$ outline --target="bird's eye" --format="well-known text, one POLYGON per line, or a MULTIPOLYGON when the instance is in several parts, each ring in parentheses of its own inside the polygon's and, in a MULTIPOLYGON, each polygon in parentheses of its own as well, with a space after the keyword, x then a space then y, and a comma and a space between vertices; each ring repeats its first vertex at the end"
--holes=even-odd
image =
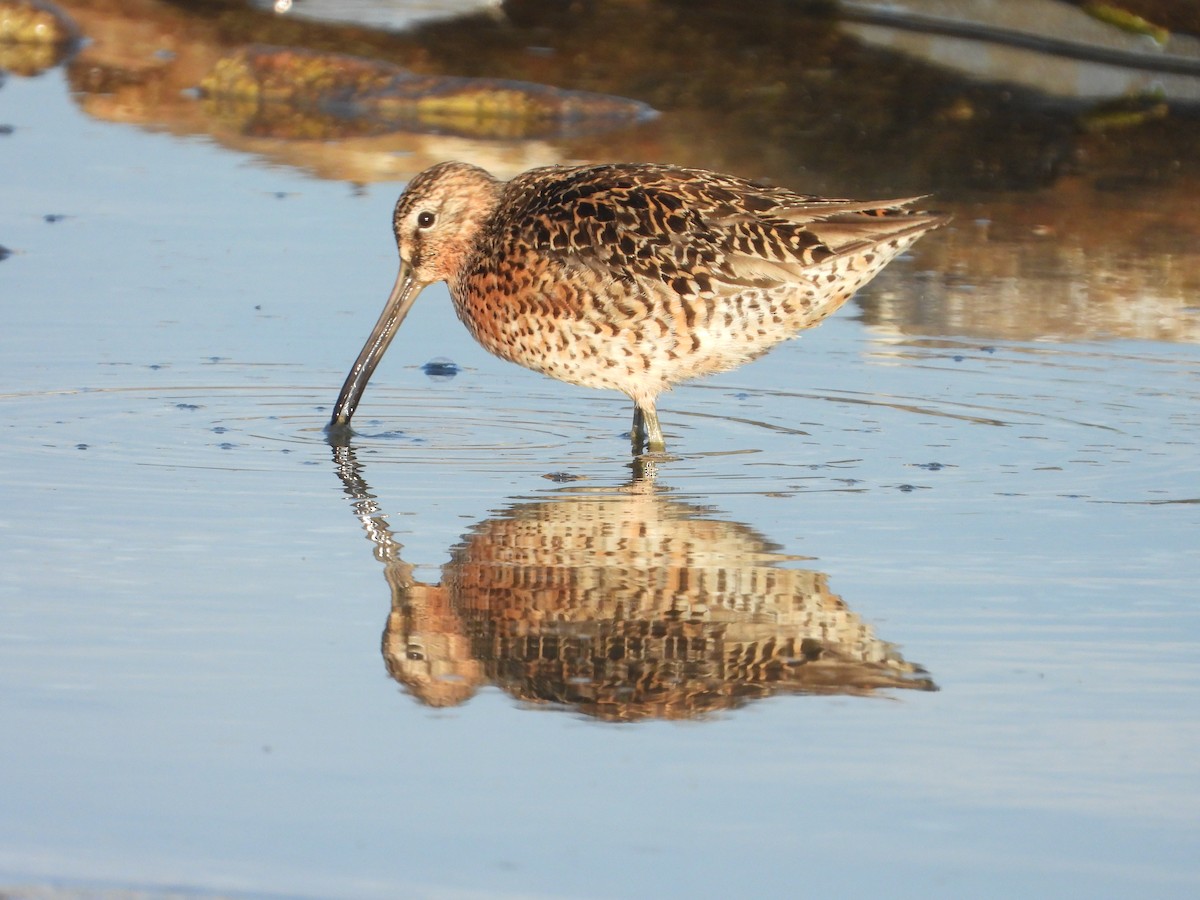
POLYGON ((435 216, 432 212, 426 211, 419 214, 417 220, 417 224, 419 228, 429 228, 435 223, 435 216))

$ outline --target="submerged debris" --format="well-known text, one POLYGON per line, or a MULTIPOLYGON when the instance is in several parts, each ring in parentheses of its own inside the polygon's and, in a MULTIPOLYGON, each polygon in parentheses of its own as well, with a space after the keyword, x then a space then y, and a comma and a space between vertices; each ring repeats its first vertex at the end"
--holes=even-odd
POLYGON ((457 364, 448 358, 438 357, 427 362, 421 367, 424 374, 434 381, 446 381, 455 377, 461 370, 457 364))

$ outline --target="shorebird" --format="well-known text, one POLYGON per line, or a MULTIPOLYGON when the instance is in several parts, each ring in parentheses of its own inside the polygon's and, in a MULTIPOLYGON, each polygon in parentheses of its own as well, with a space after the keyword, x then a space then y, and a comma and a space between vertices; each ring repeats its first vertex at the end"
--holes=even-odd
POLYGON ((345 435, 370 377, 419 293, 431 283, 446 281, 457 315, 480 345, 495 355, 569 383, 621 391, 633 401, 632 452, 664 453, 665 443, 656 410, 657 397, 675 384, 739 366, 828 317, 895 257, 948 217, 911 208, 919 198, 873 201, 819 198, 710 171, 652 164, 610 164, 532 169, 504 183, 476 165, 445 161, 414 176, 394 208, 393 227, 400 259, 400 271, 381 315, 345 381, 327 429, 345 435))

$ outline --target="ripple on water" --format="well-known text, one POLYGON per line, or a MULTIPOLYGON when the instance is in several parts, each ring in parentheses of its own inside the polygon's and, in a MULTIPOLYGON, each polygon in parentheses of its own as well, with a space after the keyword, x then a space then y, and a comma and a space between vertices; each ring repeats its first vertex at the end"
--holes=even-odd
MULTIPOLYGON (((324 428, 329 412, 330 392, 328 386, 190 385, 175 387, 127 386, 72 390, 16 392, 0 396, 8 421, 22 423, 8 439, 38 453, 86 454, 137 465, 250 470, 277 469, 276 455, 327 447, 324 428)), ((515 404, 498 390, 474 389, 458 392, 391 389, 383 386, 372 391, 372 414, 356 418, 354 443, 394 462, 421 463, 480 468, 526 463, 548 457, 572 455, 582 437, 596 436, 606 423, 617 427, 611 409, 584 403, 562 408, 561 401, 535 396, 521 398, 527 405, 515 404)), ((615 433, 602 436, 620 444, 615 433)))
POLYGON ((983 411, 1003 424, 1003 434, 981 447, 983 458, 995 457, 995 469, 1002 475, 1060 472, 1069 474, 1070 493, 1077 498, 1101 501, 1159 503, 1196 495, 1200 477, 1189 483, 1200 459, 1200 417, 1193 415, 1200 398, 1200 385, 1193 348, 1127 341, 1083 344, 999 344, 986 346, 941 339, 904 339, 875 348, 874 360, 937 377, 954 392, 954 402, 983 411))
MULTIPOLYGON (((1193 365, 1177 349, 1146 345, 1041 346, 905 339, 874 343, 863 362, 822 373, 840 387, 780 390, 769 369, 747 369, 665 394, 659 407, 673 453, 661 466, 678 488, 711 494, 886 490, 920 497, 950 486, 970 485, 998 496, 1037 495, 1121 502, 1186 502, 1200 492, 1181 483, 1181 473, 1195 473, 1200 426, 1194 413, 1200 396, 1193 365)), ((327 458, 324 428, 332 397, 329 385, 196 384, 172 387, 131 385, 88 390, 18 392, 1 395, 10 451, 22 446, 39 454, 80 454, 134 465, 258 471, 279 469, 287 458, 310 465, 327 458)), ((414 387, 372 386, 369 407, 357 417, 354 444, 380 462, 445 468, 452 473, 522 470, 617 480, 626 475, 629 403, 615 394, 578 389, 523 374, 485 379, 468 374, 448 384, 434 382, 414 387)), ((10 468, 9 478, 26 477, 29 471, 10 468)))

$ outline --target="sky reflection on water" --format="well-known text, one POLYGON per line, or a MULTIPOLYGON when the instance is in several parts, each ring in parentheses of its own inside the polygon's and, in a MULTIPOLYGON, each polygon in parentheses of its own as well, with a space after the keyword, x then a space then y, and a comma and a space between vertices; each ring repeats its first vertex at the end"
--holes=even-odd
MULTIPOLYGON (((398 184, 349 188, 229 152, 199 138, 177 139, 91 119, 72 105, 59 70, 0 87, 0 120, 16 127, 0 140, 0 242, 17 252, 0 264, 4 439, 0 444, 0 727, 6 747, 0 783, 0 884, 70 881, 307 896, 712 896, 767 891, 953 896, 1195 894, 1200 672, 1196 664, 1200 441, 1196 344, 1182 332, 1154 341, 937 328, 938 316, 896 327, 870 311, 923 283, 962 303, 940 255, 957 238, 932 236, 882 278, 860 305, 749 367, 663 397, 663 421, 678 458, 662 465, 657 483, 667 503, 704 509, 698 521, 766 537, 780 569, 818 572, 858 618, 931 674, 939 692, 895 691, 879 696, 771 696, 688 722, 602 723, 570 709, 533 708, 484 683, 463 706, 431 709, 396 687, 380 651, 394 596, 319 430, 339 382, 395 271, 388 221, 398 184)), ((416 579, 439 582, 463 541, 522 509, 555 510, 583 490, 612 491, 629 481, 626 400, 558 384, 494 360, 469 341, 439 288, 421 299, 375 382, 356 457, 416 579), (419 367, 441 355, 462 367, 453 380, 431 381, 419 367)))

